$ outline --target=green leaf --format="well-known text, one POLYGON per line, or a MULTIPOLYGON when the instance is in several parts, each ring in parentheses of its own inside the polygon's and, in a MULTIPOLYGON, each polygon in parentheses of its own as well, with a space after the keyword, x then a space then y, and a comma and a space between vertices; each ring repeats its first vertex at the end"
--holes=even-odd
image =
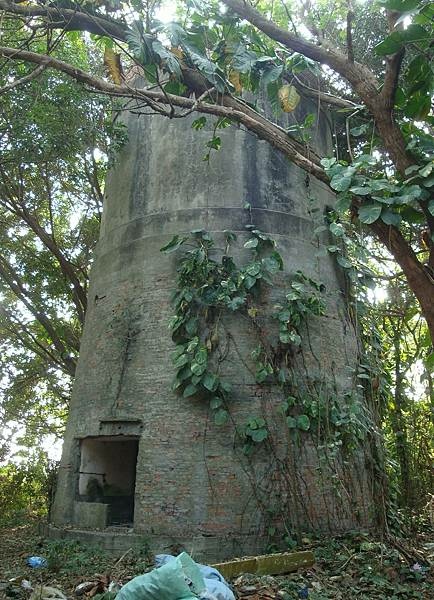
POLYGON ((431 173, 434 167, 434 161, 432 161, 428 163, 422 168, 418 171, 419 175, 420 175, 425 178, 429 176, 431 173))
POLYGON ((249 275, 246 275, 244 282, 245 284, 246 289, 250 289, 256 284, 257 280, 256 278, 249 275))
POLYGON ((229 419, 229 412, 224 409, 221 408, 216 411, 214 418, 215 424, 219 425, 223 425, 227 423, 229 419))
POLYGON ((284 344, 289 344, 291 341, 291 337, 289 332, 283 332, 283 331, 279 333, 279 340, 284 344))
POLYGON ((257 262, 251 264, 246 267, 246 273, 247 273, 252 276, 255 277, 260 273, 261 269, 261 263, 257 262))
POLYGON ((335 165, 337 161, 335 157, 330 157, 332 158, 325 158, 321 159, 320 163, 326 170, 330 169, 333 165, 335 165))
POLYGON ((198 326, 198 318, 196 317, 191 317, 187 322, 185 326, 187 333, 191 336, 192 336, 197 332, 198 326))
POLYGON ((272 83, 279 79, 282 74, 284 66, 282 65, 274 65, 270 68, 264 69, 262 73, 262 84, 267 86, 272 83))
POLYGON ((228 308, 229 308, 233 311, 234 311, 238 310, 241 306, 245 304, 247 298, 239 296, 236 296, 230 300, 227 304, 228 308))
POLYGON ((196 362, 195 362, 190 366, 191 370, 194 375, 199 376, 203 374, 206 370, 207 366, 206 363, 202 364, 200 364, 196 362))
POLYGON ((196 130, 200 130, 205 127, 207 121, 206 117, 202 116, 197 119, 194 120, 191 126, 192 126, 192 128, 196 130))
POLYGON ((203 75, 215 86, 218 91, 222 92, 225 90, 226 86, 224 78, 219 68, 215 63, 199 52, 199 50, 190 44, 183 42, 181 45, 183 51, 203 75))
POLYGON ((268 436, 268 432, 265 428, 261 428, 259 429, 253 430, 250 434, 251 439, 257 443, 259 443, 265 440, 268 436))
POLYGON ((361 222, 366 224, 370 224, 375 222, 380 216, 383 207, 379 204, 370 204, 360 207, 358 215, 361 222))
POLYGON ((211 399, 210 404, 210 408, 214 410, 218 408, 223 405, 223 401, 220 397, 216 396, 215 396, 211 399))
POLYGON ((382 2, 381 1, 381 5, 390 10, 393 10, 399 12, 407 12, 412 10, 418 6, 420 0, 386 0, 382 2))
POLYGON ((206 145, 207 147, 215 150, 220 150, 221 146, 221 139, 219 136, 215 136, 210 140, 206 143, 206 145))
POLYGON ((381 56, 394 54, 400 50, 402 46, 403 42, 402 36, 400 31, 395 31, 374 47, 374 51, 376 54, 381 56))
POLYGON ((287 424, 288 428, 293 429, 297 428, 297 422, 295 418, 291 416, 288 416, 286 419, 287 424))
POLYGON ((351 261, 346 258, 342 256, 337 256, 337 262, 344 268, 351 268, 352 266, 352 265, 351 261))
POLYGON ((339 213, 343 213, 347 211, 350 207, 352 203, 352 201, 351 196, 347 194, 340 194, 337 199, 336 203, 335 208, 339 213))
POLYGON ((351 187, 349 191, 359 196, 369 195, 371 192, 371 188, 369 187, 353 186, 355 187, 351 187))
POLYGON ((187 239, 186 237, 180 237, 179 235, 175 235, 166 246, 160 248, 160 252, 162 252, 168 254, 177 250, 187 239))
POLYGON ((369 125, 367 124, 362 124, 361 126, 352 128, 350 130, 350 134, 355 137, 361 136, 362 135, 368 132, 369 128, 369 125))
POLYGON ((190 360, 187 354, 182 354, 173 361, 174 367, 177 369, 187 364, 190 360))
POLYGON ((397 196, 395 198, 396 202, 404 204, 410 203, 421 196, 423 191, 419 185, 414 185, 410 186, 406 186, 402 188, 402 192, 397 196))
POLYGON ((337 191, 345 191, 349 189, 351 185, 352 179, 352 175, 349 174, 345 175, 338 173, 337 175, 333 176, 330 182, 330 186, 337 191))
POLYGON ((177 57, 169 50, 163 46, 163 45, 159 40, 154 38, 151 44, 152 49, 155 54, 160 58, 160 66, 164 66, 165 71, 166 70, 177 78, 181 78, 181 69, 177 57))
POLYGON ((258 246, 259 242, 258 238, 254 237, 256 238, 250 238, 244 245, 245 248, 255 248, 258 246))
POLYGON ((430 372, 434 372, 434 352, 432 352, 425 360, 425 365, 428 371, 430 372))
POLYGON ((214 374, 210 372, 207 372, 202 380, 202 385, 207 389, 212 392, 216 391, 218 387, 218 377, 214 374))
POLYGON ((189 384, 185 389, 183 393, 183 397, 185 398, 190 397, 196 394, 198 390, 196 386, 192 384, 189 384))
POLYGON ((428 205, 428 210, 433 217, 434 215, 434 198, 432 201, 431 199, 428 205))
POLYGON ((281 271, 281 266, 278 260, 277 259, 271 256, 266 258, 265 258, 261 261, 264 267, 268 272, 272 274, 276 274, 280 269, 281 271))
POLYGON ((195 357, 195 361, 200 364, 204 364, 207 362, 208 354, 206 349, 202 347, 196 352, 195 357))
POLYGON ((296 422, 297 424, 297 428, 301 429, 304 431, 308 431, 310 427, 310 420, 308 416, 304 414, 297 416, 296 422))
POLYGON ((344 236, 345 232, 345 231, 342 225, 339 223, 332 222, 329 227, 331 232, 337 237, 341 237, 344 236))
POLYGON ((381 219, 385 224, 394 226, 399 227, 400 223, 401 223, 402 219, 401 215, 395 212, 388 209, 383 209, 381 213, 381 219))

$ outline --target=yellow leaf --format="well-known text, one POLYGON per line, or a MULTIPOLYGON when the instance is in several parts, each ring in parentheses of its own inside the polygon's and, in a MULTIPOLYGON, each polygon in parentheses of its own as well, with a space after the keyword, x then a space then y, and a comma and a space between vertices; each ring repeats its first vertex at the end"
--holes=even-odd
POLYGON ((122 68, 120 60, 120 54, 115 53, 111 48, 106 47, 104 53, 104 63, 114 83, 118 85, 121 85, 123 79, 122 72, 122 68))
POLYGON ((255 318, 256 317, 258 313, 258 310, 259 309, 251 307, 253 308, 249 308, 247 312, 248 312, 248 314, 251 318, 255 318))
POLYGON ((185 55, 184 54, 183 50, 177 47, 174 47, 170 48, 171 53, 175 55, 179 60, 183 59, 185 55))
POLYGON ((234 70, 231 70, 228 77, 231 84, 235 87, 236 93, 241 93, 243 89, 240 79, 240 73, 234 70))
POLYGON ((293 85, 283 85, 278 91, 278 95, 282 110, 288 113, 294 111, 300 101, 300 97, 296 89, 293 85))

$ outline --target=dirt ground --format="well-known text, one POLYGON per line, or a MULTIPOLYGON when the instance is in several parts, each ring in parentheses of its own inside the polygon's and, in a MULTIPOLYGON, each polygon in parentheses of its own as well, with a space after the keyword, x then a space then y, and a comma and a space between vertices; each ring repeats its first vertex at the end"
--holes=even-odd
MULTIPOLYGON (((428 540, 434 540, 434 531, 427 530, 410 542, 391 538, 383 542, 366 534, 357 533, 334 539, 327 538, 317 539, 304 538, 303 543, 297 550, 313 550, 316 559, 315 566, 280 577, 244 575, 230 583, 237 597, 246 600, 287 600, 306 597, 311 600, 390 599, 411 599, 434 600, 434 544, 428 540)), ((57 587, 69 598, 76 598, 75 589, 81 582, 91 581, 94 585, 82 596, 83 600, 113 600, 114 593, 106 593, 111 580, 122 585, 133 577, 152 569, 152 559, 146 547, 138 551, 129 551, 122 558, 110 556, 95 547, 89 547, 74 542, 56 541, 46 541, 38 535, 36 524, 0 530, 0 598, 30 599, 31 593, 22 587, 22 580, 28 580, 32 586, 47 585, 57 587), (26 558, 37 555, 47 559, 47 568, 33 569, 26 565, 26 558)))

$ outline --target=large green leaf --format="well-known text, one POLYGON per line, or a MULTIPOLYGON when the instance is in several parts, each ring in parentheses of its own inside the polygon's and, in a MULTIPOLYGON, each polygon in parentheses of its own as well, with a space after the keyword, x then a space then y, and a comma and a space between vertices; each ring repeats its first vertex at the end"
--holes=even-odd
POLYGON ((207 389, 212 392, 216 391, 218 387, 218 377, 214 374, 210 372, 207 372, 203 378, 202 381, 202 385, 207 389))
POLYGON ((401 12, 407 12, 412 10, 418 7, 420 0, 386 0, 381 2, 382 6, 390 10, 401 12))
POLYGON ((229 412, 222 408, 219 408, 216 412, 214 416, 214 420, 217 425, 223 425, 228 422, 229 418, 229 412))
POLYGON ((182 237, 178 235, 175 235, 164 247, 160 248, 160 251, 167 254, 175 251, 185 242, 187 238, 186 237, 182 237))
POLYGON ((397 53, 405 44, 412 43, 424 43, 429 41, 430 37, 430 33, 420 25, 412 24, 407 29, 400 31, 395 31, 388 36, 385 40, 376 45, 374 49, 377 54, 382 56, 397 53))
POLYGON ((250 432, 250 435, 251 439, 257 443, 259 443, 265 440, 268 436, 268 431, 264 428, 260 428, 250 432))
POLYGON ((383 209, 381 213, 381 219, 385 224, 390 225, 399 226, 402 220, 402 219, 401 215, 396 212, 393 211, 388 209, 383 209))
POLYGON ((198 390, 196 386, 192 384, 189 384, 185 389, 183 393, 183 397, 185 398, 190 397, 196 394, 198 390))
POLYGON ((358 214, 360 222, 367 224, 371 224, 375 222, 380 216, 383 207, 379 204, 368 204, 362 206, 359 210, 358 214))

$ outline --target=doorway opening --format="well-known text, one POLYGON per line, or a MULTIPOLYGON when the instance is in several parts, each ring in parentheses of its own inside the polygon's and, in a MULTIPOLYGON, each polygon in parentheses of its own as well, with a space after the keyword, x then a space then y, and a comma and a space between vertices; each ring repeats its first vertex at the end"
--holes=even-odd
POLYGON ((138 445, 138 438, 123 436, 102 436, 80 440, 80 465, 78 481, 78 501, 107 505, 107 525, 129 525, 133 523, 134 513, 134 501, 138 445))

